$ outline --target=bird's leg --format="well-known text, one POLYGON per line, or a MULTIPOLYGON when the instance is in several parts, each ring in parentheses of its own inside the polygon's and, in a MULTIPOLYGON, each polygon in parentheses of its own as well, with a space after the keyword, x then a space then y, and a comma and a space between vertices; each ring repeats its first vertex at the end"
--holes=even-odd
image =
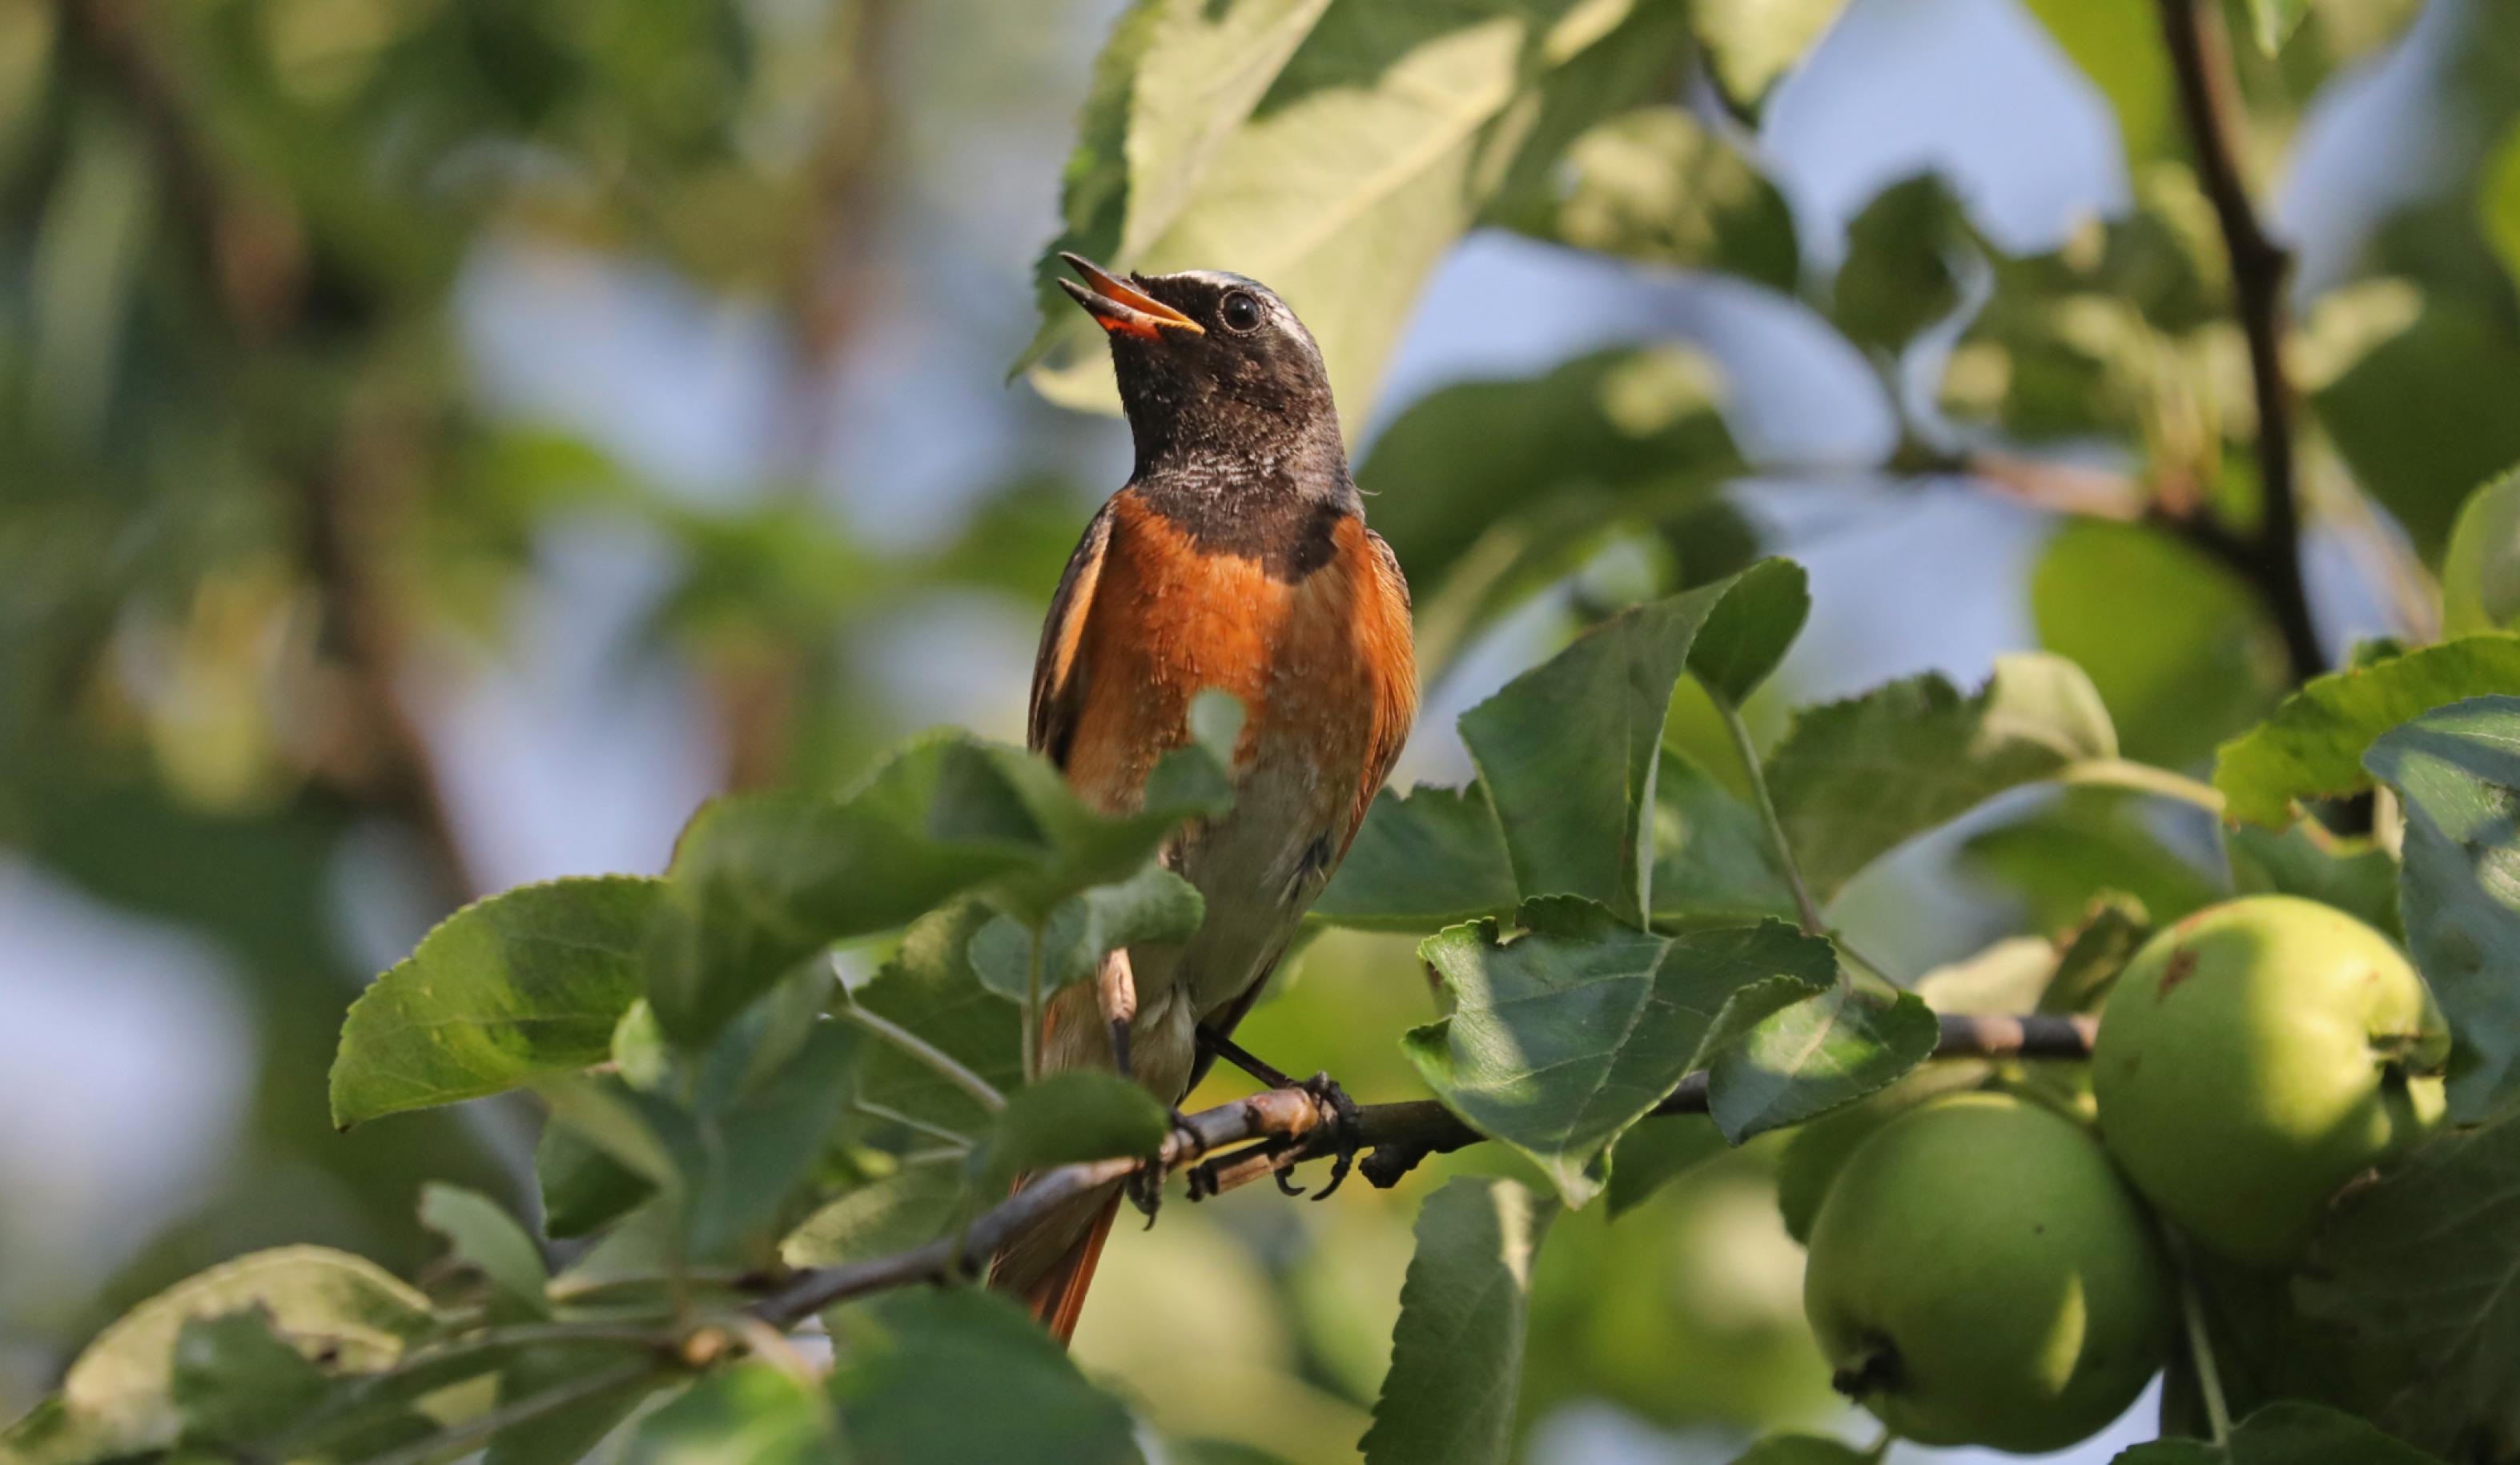
MULTIPOLYGON (((1333 1167, 1328 1182, 1314 1198, 1326 1199, 1335 1191, 1352 1170, 1361 1137, 1362 1112, 1343 1088, 1324 1070, 1301 1083, 1234 1043, 1231 1039, 1201 1026, 1195 1034, 1200 1048, 1228 1062, 1271 1088, 1297 1088, 1310 1094, 1331 1113, 1333 1167)), ((1287 1195, 1299 1195, 1305 1191, 1282 1171, 1275 1176, 1280 1189, 1287 1195)))
POLYGON ((1133 970, 1127 950, 1112 951, 1104 959, 1097 975, 1097 1007, 1105 1020, 1109 1031, 1115 1071, 1123 1078, 1131 1078, 1130 1034, 1138 1008, 1138 999, 1133 970))
MULTIPOLYGON (((1160 1206, 1167 1172, 1164 1166, 1150 1162, 1131 1175, 1123 1184, 1130 1201, 1147 1217, 1147 1228, 1151 1229, 1160 1206)), ((1181 1160, 1191 1166, 1189 1173, 1190 1198, 1194 1201, 1202 1199, 1202 1175, 1205 1168, 1195 1164, 1205 1153, 1205 1145, 1184 1112, 1176 1105, 1169 1107, 1171 1130, 1182 1141, 1178 1151, 1181 1160)), ((1205 1180, 1212 1186, 1213 1176, 1208 1174, 1205 1180)))

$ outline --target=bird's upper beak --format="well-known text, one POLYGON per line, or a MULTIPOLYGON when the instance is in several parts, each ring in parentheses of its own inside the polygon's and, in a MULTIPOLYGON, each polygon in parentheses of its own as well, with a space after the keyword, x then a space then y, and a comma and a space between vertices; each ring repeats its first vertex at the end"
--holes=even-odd
POLYGON ((1073 252, 1062 252, 1059 257, 1087 281, 1085 287, 1063 278, 1058 282, 1106 332, 1128 334, 1148 340, 1159 339, 1166 329, 1203 334, 1203 328, 1189 317, 1073 252))

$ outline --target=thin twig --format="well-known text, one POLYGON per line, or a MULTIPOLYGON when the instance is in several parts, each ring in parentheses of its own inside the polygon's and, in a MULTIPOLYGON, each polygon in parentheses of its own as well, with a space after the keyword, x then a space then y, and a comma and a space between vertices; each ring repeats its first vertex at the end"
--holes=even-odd
POLYGON ((841 1004, 834 1015, 856 1024, 881 1038, 959 1088, 991 1112, 1005 1108, 1006 1096, 979 1075, 913 1032, 875 1013, 852 999, 841 1004))
MULTIPOLYGON (((977 1218, 963 1233, 892 1256, 800 1272, 751 1311, 774 1326, 788 1327, 837 1302, 904 1286, 976 1275, 1004 1243, 1061 1203, 1130 1177, 1150 1163, 1166 1172, 1196 1164, 1198 1193, 1222 1191, 1326 1154, 1338 1132, 1325 1100, 1302 1088, 1272 1088, 1185 1118, 1151 1161, 1116 1158, 1064 1166, 1046 1172, 1003 1203, 977 1218), (1205 1157, 1257 1141, 1262 1145, 1210 1161, 1205 1157)), ((1387 1188, 1427 1156, 1462 1149, 1487 1138, 1431 1099, 1363 1106, 1357 1110, 1356 1144, 1373 1151, 1358 1168, 1378 1187, 1387 1188)), ((1937 1057, 2076 1058, 2088 1056, 2095 1030, 2094 1020, 2080 1015, 1942 1015, 1937 1057)), ((1709 1099, 1706 1073, 1688 1074, 1652 1115, 1704 1113, 1709 1099)))
POLYGON ((1807 935, 1822 935, 1826 930, 1822 914, 1807 886, 1766 782, 1758 751, 1739 711, 1729 697, 1718 694, 1711 696, 1733 741, 1771 842, 1794 898, 1802 931, 1807 935))
POLYGON ((2214 210, 2228 257, 2237 312, 2248 346, 2258 421, 2256 444, 2262 498, 2260 525, 2231 562, 2255 585, 2282 634, 2295 682, 2306 681, 2327 669, 2303 580, 2293 422, 2296 408, 2282 363, 2286 318, 2283 295, 2292 261, 2289 250, 2266 233, 2239 164, 2243 119, 2220 0, 2158 0, 2160 22, 2200 184, 2214 210))

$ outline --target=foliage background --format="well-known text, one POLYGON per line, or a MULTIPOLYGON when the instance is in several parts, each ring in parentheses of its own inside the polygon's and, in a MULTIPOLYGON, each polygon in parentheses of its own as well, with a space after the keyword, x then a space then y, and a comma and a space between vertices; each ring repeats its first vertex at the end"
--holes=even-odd
MULTIPOLYGON (((567 872, 657 869, 690 808, 729 784, 840 784, 898 734, 948 721, 1015 737, 1039 608, 1091 504, 1126 475, 1125 432, 1003 379, 1036 324, 1027 282, 1112 5, 965 0, 195 0, 163 5, 0 6, 0 1417, 31 1402, 89 1333, 131 1302, 224 1256, 293 1240, 344 1246, 409 1274, 433 1255, 412 1213, 421 1178, 453 1179, 529 1206, 530 1109, 506 1101, 404 1118, 347 1143, 326 1126, 322 1078, 348 999, 462 896, 567 872)), ((1508 215, 1449 252, 1422 293, 1335 301, 1395 334, 1388 370, 1340 384, 1362 457, 1408 405, 1461 379, 1529 377, 1603 344, 1682 339, 1714 365, 1741 471, 1718 514, 1637 516, 1462 622, 1398 781, 1464 777, 1453 717, 1608 606, 1780 550, 1812 568, 1813 623, 1757 714, 1933 668, 1974 684, 2001 650, 2045 643, 2087 663, 2136 756, 2190 764, 2263 712, 2281 684, 2281 646, 2234 580, 2147 528, 2058 519, 2053 492, 1914 426, 1952 417, 2249 514, 2237 333, 2150 295, 2140 331, 2040 282, 2044 257, 2137 207, 2219 291, 2208 224, 2172 131, 2148 7, 2119 34, 2079 4, 1919 0, 1709 4, 1695 23, 1794 63, 1730 139, 1779 191, 1791 232, 1746 167, 1657 197, 1669 138, 1612 139, 1544 217, 1508 215), (1880 190, 1930 166, 1965 205, 1968 239, 1928 195, 1848 233, 1880 190), (1866 358, 1993 285, 1968 341, 1866 358)), ((2520 34, 2489 0, 2317 0, 2272 61, 2242 47, 2251 162, 2300 261, 2310 581, 2331 659, 2362 634, 2427 633, 2418 570, 2468 487, 2520 455, 2516 173, 2502 138, 2520 34)), ((1613 1230, 1598 1207, 1561 1218, 1540 1266, 1523 1415, 1534 1459, 1721 1459, 1766 1423, 1841 1423, 1799 1317, 1799 1255, 1775 1218, 1769 1153, 1755 1145, 1668 1188, 1613 1230)), ((1114 1244, 1077 1349, 1165 1428, 1267 1443, 1291 1459, 1343 1458, 1365 1427, 1427 1176, 1314 1209, 1251 1189, 1114 1244)), ((1865 877, 1837 919, 1904 974, 2067 918, 2055 891, 2141 881, 2157 915, 2213 888, 2159 830, 2046 793, 2004 802, 1865 877)), ((1247 1029, 1252 1046, 1378 1098, 1418 1091, 1394 1040, 1429 1007, 1404 940, 1331 935, 1247 1029)), ((1597 518, 1627 480, 1613 462, 1491 487, 1442 453, 1442 418, 1394 446, 1374 516, 1466 548, 1491 516, 1597 518)), ((1529 409, 1543 423, 1626 401, 1577 369, 1529 409)), ((2084 1458, 2149 1434, 2147 1404, 2084 1458)))

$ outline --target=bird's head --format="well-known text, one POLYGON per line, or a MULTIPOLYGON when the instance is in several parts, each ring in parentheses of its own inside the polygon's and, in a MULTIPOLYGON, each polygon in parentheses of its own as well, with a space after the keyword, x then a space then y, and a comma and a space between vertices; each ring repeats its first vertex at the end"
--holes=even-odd
POLYGON ((1318 344, 1292 311, 1271 289, 1245 277, 1212 270, 1117 278, 1076 254, 1061 256, 1087 283, 1058 282, 1109 335, 1120 395, 1135 437, 1141 467, 1229 455, 1282 461, 1295 457, 1326 456, 1346 471, 1337 417, 1318 344))

